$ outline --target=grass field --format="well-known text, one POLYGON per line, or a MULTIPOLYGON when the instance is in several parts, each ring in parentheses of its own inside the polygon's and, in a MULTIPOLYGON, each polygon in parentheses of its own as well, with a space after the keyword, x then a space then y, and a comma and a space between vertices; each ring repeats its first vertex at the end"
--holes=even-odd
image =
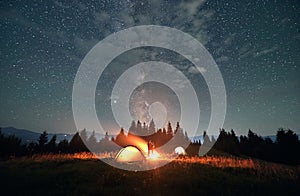
POLYGON ((76 154, 72 155, 50 155, 36 156, 29 158, 19 158, 0 162, 1 195, 284 195, 298 195, 300 188, 300 168, 296 166, 289 166, 271 163, 250 159, 244 159, 232 157, 216 157, 210 156, 206 157, 180 158, 165 166, 154 170, 139 172, 131 172, 117 169, 107 165, 90 154, 76 154))

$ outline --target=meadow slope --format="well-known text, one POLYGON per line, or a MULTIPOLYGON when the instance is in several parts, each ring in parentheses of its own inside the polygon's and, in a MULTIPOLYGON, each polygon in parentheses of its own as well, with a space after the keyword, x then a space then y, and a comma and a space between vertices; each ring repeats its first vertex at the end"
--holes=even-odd
POLYGON ((1 192, 5 195, 105 195, 263 195, 280 195, 284 194, 295 195, 300 191, 299 182, 300 171, 298 166, 290 166, 271 163, 250 159, 244 159, 232 157, 213 157, 211 156, 199 158, 198 157, 178 159, 163 167, 154 170, 141 172, 131 172, 117 169, 112 167, 93 157, 78 154, 76 155, 57 155, 37 156, 30 158, 20 158, 0 162, 0 166, 1 192))

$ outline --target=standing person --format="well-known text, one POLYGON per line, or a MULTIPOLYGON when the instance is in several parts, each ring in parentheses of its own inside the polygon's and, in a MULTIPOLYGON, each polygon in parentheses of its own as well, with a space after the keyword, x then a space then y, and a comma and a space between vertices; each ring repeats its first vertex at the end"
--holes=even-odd
POLYGON ((154 142, 151 141, 151 151, 152 155, 155 148, 154 142))
POLYGON ((151 147, 152 143, 150 139, 147 144, 148 146, 148 158, 150 155, 151 147))

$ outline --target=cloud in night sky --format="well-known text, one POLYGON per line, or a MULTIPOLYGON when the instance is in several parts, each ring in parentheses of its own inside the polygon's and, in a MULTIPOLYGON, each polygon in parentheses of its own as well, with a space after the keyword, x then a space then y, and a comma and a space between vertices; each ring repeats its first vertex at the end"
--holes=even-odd
MULTIPOLYGON (((1 2, 0 21, 0 62, 0 127, 11 126, 39 131, 46 130, 50 132, 72 132, 76 131, 72 113, 72 87, 76 72, 82 60, 88 51, 98 42, 112 33, 137 25, 163 25, 178 29, 191 35, 199 40, 211 54, 217 63, 223 76, 226 87, 228 103, 224 127, 228 129, 233 128, 239 134, 244 134, 250 128, 262 135, 273 134, 279 127, 290 128, 299 134, 300 128, 299 120, 300 112, 299 99, 300 95, 299 64, 300 43, 299 24, 299 2, 295 1, 276 2, 272 1, 263 1, 245 3, 241 1, 190 1, 168 0, 142 1, 138 0, 116 1, 79 1, 73 2, 59 1, 9 1, 1 2)), ((187 75, 204 98, 202 104, 204 121, 208 121, 209 108, 209 96, 201 77, 207 70, 203 69, 197 70, 183 57, 166 50, 142 48, 138 50, 130 51, 114 60, 97 87, 97 101, 104 104, 96 110, 104 120, 109 118, 111 114, 108 105, 111 99, 109 92, 118 76, 131 64, 145 61, 162 59, 166 62, 173 65, 187 75)))

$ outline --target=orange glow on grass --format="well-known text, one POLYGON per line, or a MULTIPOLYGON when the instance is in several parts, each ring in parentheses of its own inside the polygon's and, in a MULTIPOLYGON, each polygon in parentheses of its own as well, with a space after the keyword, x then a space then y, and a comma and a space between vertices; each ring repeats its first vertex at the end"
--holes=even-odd
POLYGON ((147 141, 142 138, 141 137, 129 134, 126 139, 126 143, 124 144, 126 147, 120 150, 118 154, 116 155, 116 159, 121 162, 134 162, 136 158, 136 160, 141 160, 141 155, 148 160, 156 160, 158 159, 160 155, 159 154, 156 150, 151 151, 148 157, 148 145, 147 141))
MULTIPOLYGON (((148 155, 148 145, 147 141, 143 139, 140 137, 133 135, 128 135, 127 137, 127 141, 130 145, 135 146, 140 150, 141 150, 144 155, 148 155)), ((154 151, 150 153, 149 156, 144 156, 149 160, 156 160, 158 159, 160 155, 159 154, 156 150, 152 150, 154 151)))

